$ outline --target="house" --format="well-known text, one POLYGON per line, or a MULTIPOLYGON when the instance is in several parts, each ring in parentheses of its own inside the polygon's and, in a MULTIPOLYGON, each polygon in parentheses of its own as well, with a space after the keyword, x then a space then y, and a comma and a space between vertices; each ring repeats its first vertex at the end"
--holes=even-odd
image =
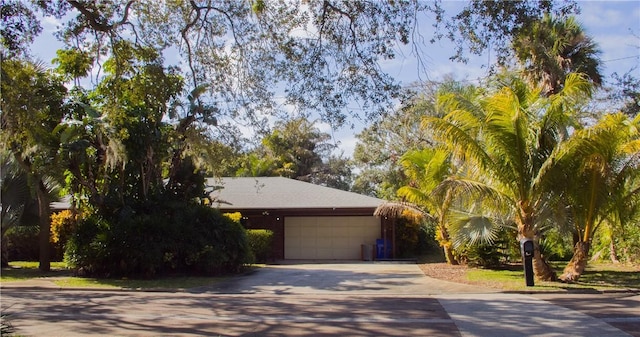
POLYGON ((391 226, 390 220, 374 216, 374 211, 384 200, 345 191, 281 177, 241 177, 237 178, 209 178, 206 185, 223 187, 210 193, 222 212, 241 212, 243 225, 249 229, 268 229, 274 231, 273 252, 273 259, 351 260, 363 258, 363 251, 370 255, 361 245, 374 246, 377 238, 388 237, 383 231, 391 226))

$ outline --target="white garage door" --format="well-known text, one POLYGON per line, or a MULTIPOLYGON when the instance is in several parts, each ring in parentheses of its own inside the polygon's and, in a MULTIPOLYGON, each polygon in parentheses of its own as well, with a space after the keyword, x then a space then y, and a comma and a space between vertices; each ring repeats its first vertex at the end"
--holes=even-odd
POLYGON ((285 232, 284 238, 285 252, 285 259, 336 259, 345 260, 361 258, 361 244, 373 245, 380 234, 380 218, 366 216, 352 217, 345 216, 343 217, 285 217, 285 232))

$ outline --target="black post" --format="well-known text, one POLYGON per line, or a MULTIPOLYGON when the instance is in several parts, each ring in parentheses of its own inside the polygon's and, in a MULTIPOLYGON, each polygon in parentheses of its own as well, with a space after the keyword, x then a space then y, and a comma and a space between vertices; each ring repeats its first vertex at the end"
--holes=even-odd
POLYGON ((532 262, 534 254, 534 245, 532 240, 526 238, 521 240, 521 248, 523 263, 525 278, 527 286, 534 286, 534 277, 533 266, 532 262))

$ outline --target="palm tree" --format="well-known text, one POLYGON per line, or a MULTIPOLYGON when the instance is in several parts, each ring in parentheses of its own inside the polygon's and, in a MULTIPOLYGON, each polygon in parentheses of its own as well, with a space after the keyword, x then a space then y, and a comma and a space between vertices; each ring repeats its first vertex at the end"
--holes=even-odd
POLYGON ((67 91, 62 82, 41 64, 21 60, 3 59, 1 67, 1 85, 2 97, 0 109, 1 113, 0 144, 11 152, 15 161, 27 175, 30 186, 36 197, 38 204, 40 234, 39 239, 40 252, 39 270, 50 271, 50 220, 50 186, 51 177, 60 178, 63 172, 57 164, 57 154, 59 147, 59 139, 54 132, 66 112, 65 98, 67 91))
MULTIPOLYGON (((0 238, 2 247, 2 256, 1 261, 2 267, 8 266, 9 258, 7 250, 7 232, 12 228, 18 226, 36 226, 40 224, 39 201, 36 197, 32 187, 29 183, 29 176, 20 166, 10 152, 3 150, 0 153, 0 204, 1 208, 0 215, 1 234, 0 238)), ((59 191, 54 184, 47 184, 47 199, 55 202, 59 191)), ((47 215, 45 222, 50 221, 47 215)))
MULTIPOLYGON (((518 78, 513 78, 495 92, 477 98, 479 104, 469 105, 453 97, 446 97, 450 112, 443 118, 426 117, 423 121, 423 126, 432 131, 437 139, 474 174, 464 179, 448 179, 446 186, 478 197, 486 205, 495 204, 496 209, 507 207, 511 209, 518 233, 518 239, 533 239, 535 248, 534 261, 534 272, 540 280, 555 280, 555 273, 541 255, 539 241, 544 226, 552 213, 552 195, 544 188, 551 177, 548 170, 541 170, 555 148, 563 141, 572 120, 572 103, 591 94, 591 86, 583 76, 569 74, 562 91, 547 98, 540 95, 541 89, 533 90, 518 78)), ((484 227, 487 222, 477 222, 484 227)))
POLYGON ((447 217, 454 195, 453 190, 448 190, 443 193, 438 193, 438 185, 453 174, 455 169, 451 161, 451 155, 443 148, 426 148, 428 149, 410 151, 404 154, 400 161, 404 171, 409 180, 409 184, 400 188, 397 193, 400 197, 424 210, 424 213, 429 213, 436 223, 437 233, 436 237, 443 250, 447 263, 457 266, 458 262, 453 252, 452 244, 447 217))
POLYGON ((566 195, 575 230, 578 234, 578 240, 574 248, 574 254, 560 278, 563 282, 576 282, 582 274, 586 266, 591 243, 598 227, 606 223, 617 223, 624 226, 626 212, 623 210, 637 207, 638 201, 640 169, 640 117, 631 120, 622 113, 604 116, 595 126, 576 131, 568 141, 563 144, 554 156, 554 169, 565 174, 554 175, 563 179, 553 181, 554 187, 566 195))
POLYGON ((513 47, 517 59, 524 67, 525 75, 531 83, 543 84, 543 94, 548 95, 558 93, 564 85, 566 76, 570 73, 583 73, 596 86, 601 86, 603 78, 599 68, 600 62, 598 56, 600 52, 597 45, 589 36, 585 34, 584 30, 574 17, 562 18, 554 18, 546 14, 543 19, 534 22, 523 29, 514 40, 513 47))

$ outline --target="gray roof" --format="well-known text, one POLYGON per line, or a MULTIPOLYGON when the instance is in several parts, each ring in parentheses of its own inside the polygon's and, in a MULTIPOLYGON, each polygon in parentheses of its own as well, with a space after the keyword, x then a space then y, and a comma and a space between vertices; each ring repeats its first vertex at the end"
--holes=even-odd
POLYGON ((207 179, 207 185, 214 186, 223 186, 223 188, 211 193, 213 197, 230 204, 220 203, 220 209, 309 209, 334 208, 338 209, 353 208, 375 208, 384 202, 384 200, 355 193, 313 184, 297 180, 281 177, 240 177, 236 178, 213 178, 207 179))

